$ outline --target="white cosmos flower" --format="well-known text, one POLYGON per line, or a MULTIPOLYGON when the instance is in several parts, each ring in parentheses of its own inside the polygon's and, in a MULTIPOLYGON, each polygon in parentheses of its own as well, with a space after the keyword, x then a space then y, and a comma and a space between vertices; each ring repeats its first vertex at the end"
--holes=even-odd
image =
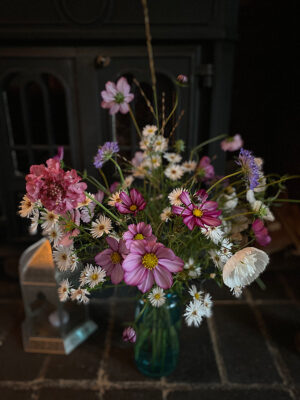
POLYGON ((158 287, 155 287, 150 293, 148 296, 148 298, 153 306, 156 307, 160 307, 165 303, 166 299, 165 294, 162 288, 158 287))
POLYGON ((34 209, 31 218, 30 216, 31 224, 29 228, 29 232, 31 235, 35 235, 37 232, 39 217, 39 211, 38 209, 34 209))
POLYGON ((162 213, 160 215, 160 219, 165 222, 168 222, 170 219, 172 215, 172 211, 171 207, 165 207, 167 208, 163 209, 162 213))
POLYGON ((44 231, 46 232, 52 228, 57 222, 59 217, 58 215, 51 211, 46 210, 46 212, 41 212, 41 220, 43 221, 41 226, 44 231))
POLYGON ((80 281, 81 285, 88 285, 92 288, 93 288, 100 283, 104 282, 105 280, 106 274, 105 270, 100 267, 96 266, 94 266, 91 264, 87 264, 86 266, 81 273, 80 277, 80 281))
POLYGON ((189 289, 188 291, 191 296, 192 296, 194 301, 202 301, 203 296, 203 292, 202 291, 198 291, 195 285, 192 285, 189 289))
POLYGON ((224 266, 223 271, 223 280, 226 285, 232 289, 238 287, 242 288, 247 285, 253 282, 264 270, 269 261, 268 255, 263 251, 253 247, 248 247, 241 250, 236 253, 228 260, 224 266))
POLYGON ((171 163, 179 163, 182 159, 182 158, 179 154, 175 153, 165 153, 164 156, 164 158, 168 160, 171 163))
POLYGON ((58 292, 59 298, 61 302, 65 302, 69 297, 70 291, 71 286, 68 280, 69 279, 66 279, 61 282, 60 283, 60 287, 59 285, 58 292))
POLYGON ((168 196, 168 198, 170 202, 171 205, 181 206, 182 205, 182 201, 180 199, 180 195, 183 193, 184 189, 185 188, 176 188, 172 190, 168 196))
POLYGON ((188 262, 185 263, 184 268, 184 269, 188 270, 188 274, 191 278, 195 279, 199 277, 201 274, 201 269, 200 267, 195 265, 195 262, 193 258, 189 258, 188 262))
POLYGON ((218 244, 223 239, 224 235, 224 233, 220 227, 208 226, 206 227, 201 229, 202 234, 204 235, 211 240, 212 240, 213 243, 218 244))
POLYGON ((183 161, 182 167, 185 173, 186 172, 192 172, 196 169, 197 163, 194 161, 185 161, 184 163, 183 161))
POLYGON ((90 229, 91 233, 91 234, 94 238, 98 238, 102 236, 103 236, 104 233, 108 234, 111 230, 112 228, 112 224, 110 219, 103 215, 102 215, 94 222, 92 222, 92 228, 90 229))
POLYGON ((170 164, 165 170, 165 175, 170 179, 174 181, 178 180, 183 176, 184 172, 181 166, 174 164, 170 164))
POLYGON ((142 135, 147 137, 150 136, 154 135, 158 128, 154 125, 147 125, 143 128, 142 133, 142 135))
POLYGON ((46 231, 48 239, 49 239, 50 243, 53 243, 53 247, 57 247, 59 243, 62 238, 63 234, 62 230, 59 228, 58 224, 55 224, 54 226, 47 231, 46 231))
POLYGON ((199 327, 202 321, 203 313, 200 302, 191 301, 187 306, 184 314, 185 320, 188 326, 192 326, 199 327))
POLYGON ((72 300, 76 300, 80 303, 84 303, 85 304, 89 302, 89 298, 87 297, 89 294, 88 290, 79 287, 78 289, 71 289, 71 298, 72 300))
POLYGON ((168 140, 161 135, 157 135, 155 139, 153 144, 153 148, 155 152, 163 152, 167 149, 168 145, 168 140))

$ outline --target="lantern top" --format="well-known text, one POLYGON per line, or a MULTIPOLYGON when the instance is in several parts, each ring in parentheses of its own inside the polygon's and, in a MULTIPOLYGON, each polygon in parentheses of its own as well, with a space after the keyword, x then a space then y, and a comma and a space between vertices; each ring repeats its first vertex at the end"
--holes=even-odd
POLYGON ((49 240, 43 238, 25 250, 21 256, 19 265, 19 269, 21 281, 22 284, 31 285, 37 285, 56 286, 56 282, 54 276, 54 272, 55 267, 52 254, 51 246, 49 240))

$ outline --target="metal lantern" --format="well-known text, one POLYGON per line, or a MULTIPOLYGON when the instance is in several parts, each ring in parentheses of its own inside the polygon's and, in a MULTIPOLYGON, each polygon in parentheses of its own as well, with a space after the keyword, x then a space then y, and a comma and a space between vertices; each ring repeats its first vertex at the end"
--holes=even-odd
POLYGON ((98 326, 88 318, 86 306, 69 301, 65 303, 59 301, 57 289, 57 284, 58 272, 56 271, 52 255, 51 245, 47 239, 42 239, 24 251, 20 259, 19 269, 23 300, 24 304, 26 317, 22 327, 23 344, 25 351, 30 352, 57 354, 68 354, 88 337, 98 326))

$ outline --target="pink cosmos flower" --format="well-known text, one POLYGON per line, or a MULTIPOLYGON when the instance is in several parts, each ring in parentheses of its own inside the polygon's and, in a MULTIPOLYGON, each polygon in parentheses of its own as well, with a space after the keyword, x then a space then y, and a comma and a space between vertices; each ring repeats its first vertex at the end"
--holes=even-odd
POLYGON ((74 169, 66 172, 61 168, 59 160, 48 159, 46 163, 48 165, 33 165, 30 169, 30 173, 26 177, 26 185, 27 195, 30 200, 34 202, 40 199, 45 208, 58 214, 64 214, 68 211, 77 207, 78 203, 85 201, 85 196, 84 192, 87 187, 86 183, 80 182, 80 178, 74 169))
POLYGON ((123 341, 126 342, 135 343, 136 341, 136 334, 135 330, 131 327, 128 327, 124 329, 122 337, 123 337, 123 341))
POLYGON ((262 246, 267 246, 271 241, 271 237, 270 237, 267 229, 264 225, 264 224, 260 219, 256 219, 253 223, 252 225, 252 229, 255 235, 256 241, 262 246))
POLYGON ((183 260, 176 256, 172 250, 159 243, 142 240, 131 243, 130 253, 123 262, 123 269, 125 270, 124 281, 129 285, 138 287, 138 289, 144 293, 151 289, 154 283, 154 282, 163 289, 167 289, 171 287, 173 283, 172 273, 176 273, 182 270, 184 264, 183 260))
POLYGON ((101 104, 102 108, 109 109, 109 113, 112 115, 120 111, 123 115, 129 112, 129 108, 128 104, 133 100, 134 96, 130 91, 130 87, 125 77, 121 77, 117 82, 117 85, 113 82, 107 82, 105 86, 106 90, 103 90, 101 93, 103 100, 101 104))
POLYGON ((140 192, 135 189, 131 189, 130 191, 130 195, 127 195, 124 191, 120 193, 120 196, 121 202, 117 202, 115 205, 119 212, 123 214, 132 214, 136 217, 137 212, 142 210, 146 207, 146 203, 143 197, 140 192))
POLYGON ((107 249, 99 253, 95 256, 95 262, 105 270, 107 275, 111 277, 112 284, 119 284, 123 279, 124 275, 124 271, 122 267, 123 260, 129 252, 125 244, 125 241, 121 239, 119 242, 115 239, 107 236, 106 240, 110 248, 107 249))
POLYGON ((243 141, 240 135, 238 134, 235 135, 235 136, 224 139, 220 144, 223 151, 235 151, 240 149, 243 145, 243 141))
POLYGON ((193 203, 188 193, 189 192, 184 191, 179 198, 186 207, 178 206, 172 206, 172 212, 175 214, 183 217, 183 221, 191 231, 196 225, 204 228, 207 226, 217 226, 221 225, 221 220, 217 217, 219 217, 222 211, 218 210, 217 211, 218 203, 213 201, 207 201, 208 195, 205 190, 202 189, 196 193, 195 196, 197 202, 193 203))
POLYGON ((158 239, 152 234, 152 228, 150 224, 147 225, 143 222, 141 222, 136 225, 132 224, 128 226, 128 231, 126 231, 123 235, 123 239, 125 240, 127 248, 130 249, 131 244, 135 242, 137 240, 145 240, 149 242, 154 242, 158 239))
POLYGON ((199 162, 197 168, 197 169, 200 173, 200 176, 205 180, 210 180, 214 178, 215 174, 214 168, 212 164, 211 166, 211 159, 207 156, 203 156, 199 162))

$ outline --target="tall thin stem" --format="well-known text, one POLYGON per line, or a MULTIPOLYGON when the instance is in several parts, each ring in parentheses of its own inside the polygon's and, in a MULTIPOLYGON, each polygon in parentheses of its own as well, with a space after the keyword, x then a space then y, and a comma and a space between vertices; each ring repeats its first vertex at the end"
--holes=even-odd
POLYGON ((208 193, 216 186, 223 181, 233 176, 235 176, 241 173, 241 170, 238 171, 229 175, 225 176, 224 177, 220 179, 214 184, 209 188, 208 187, 207 193, 208 193))
POLYGON ((139 127, 136 120, 134 115, 130 106, 128 104, 129 108, 129 111, 130 115, 135 127, 138 134, 139 134, 140 138, 142 138, 142 135, 139 127))

